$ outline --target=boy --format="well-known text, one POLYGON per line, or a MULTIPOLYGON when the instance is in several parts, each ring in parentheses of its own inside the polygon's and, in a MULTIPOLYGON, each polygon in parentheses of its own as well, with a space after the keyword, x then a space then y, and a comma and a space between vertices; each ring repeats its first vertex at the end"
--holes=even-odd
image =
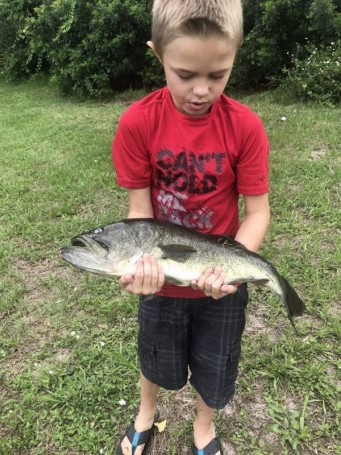
MULTIPOLYGON (((242 38, 242 12, 240 0, 154 0, 152 38, 148 44, 163 65, 167 86, 132 104, 121 118, 113 145, 113 158, 119 185, 127 189, 129 205, 128 218, 153 217, 177 223, 206 233, 225 234, 233 237, 251 250, 256 251, 264 238, 269 221, 268 186, 268 142, 261 122, 251 110, 223 94, 242 38), (238 206, 239 193, 244 197, 245 216, 239 225, 238 206)), ((213 270, 209 268, 192 287, 184 288, 164 284, 164 273, 154 258, 145 254, 138 262, 135 274, 123 276, 119 284, 129 292, 142 295, 157 294, 153 299, 140 300, 138 348, 141 366, 141 399, 139 412, 117 449, 117 454, 143 454, 152 434, 158 388, 179 389, 186 385, 189 368, 191 382, 197 393, 197 411, 193 426, 194 438, 192 453, 200 455, 223 455, 222 446, 214 428, 213 419, 216 409, 224 408, 233 395, 240 353, 241 337, 245 322, 245 309, 247 302, 246 285, 226 285, 220 264, 213 270)))

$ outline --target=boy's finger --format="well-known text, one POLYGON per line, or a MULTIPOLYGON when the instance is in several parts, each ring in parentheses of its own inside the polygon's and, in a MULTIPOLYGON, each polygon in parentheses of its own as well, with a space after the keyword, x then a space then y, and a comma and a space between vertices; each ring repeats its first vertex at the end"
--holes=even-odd
POLYGON ((129 284, 133 282, 134 278, 134 276, 130 274, 126 274, 128 275, 124 275, 119 279, 119 283, 121 287, 125 287, 129 284))
POLYGON ((225 285, 221 286, 221 292, 225 293, 226 294, 232 294, 237 292, 238 288, 237 286, 233 285, 225 285))
POLYGON ((158 272, 158 277, 157 290, 160 290, 164 284, 165 280, 165 277, 164 272, 162 266, 158 263, 157 262, 158 272))
POLYGON ((210 288, 213 292, 217 291, 220 291, 221 286, 224 284, 224 274, 221 268, 220 267, 216 267, 211 275, 206 279, 205 284, 205 289, 209 290, 210 288))
POLYGON ((149 266, 150 264, 150 275, 148 280, 149 288, 150 289, 147 289, 150 293, 154 292, 159 289, 159 285, 160 273, 159 274, 160 267, 157 261, 154 257, 150 257, 149 266))
POLYGON ((160 290, 164 283, 164 273, 161 266, 158 262, 156 258, 148 254, 144 254, 142 258, 143 270, 143 279, 139 293, 145 295, 152 294, 160 290))
POLYGON ((212 268, 208 268, 201 276, 196 283, 197 288, 203 290, 205 286, 205 283, 210 276, 212 275, 213 271, 213 269, 212 268))

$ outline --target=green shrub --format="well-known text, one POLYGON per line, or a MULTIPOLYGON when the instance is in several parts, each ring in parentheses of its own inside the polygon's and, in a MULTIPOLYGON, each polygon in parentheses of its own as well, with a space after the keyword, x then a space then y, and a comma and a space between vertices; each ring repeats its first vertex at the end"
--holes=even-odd
POLYGON ((47 54, 52 73, 64 92, 76 94, 82 96, 104 96, 113 91, 141 85, 141 78, 138 71, 145 65, 146 42, 149 37, 146 32, 150 27, 150 1, 146 0, 60 0, 46 1, 37 10, 37 19, 34 25, 35 33, 34 48, 41 54, 47 54))
POLYGON ((42 60, 40 56, 34 52, 30 45, 31 35, 30 25, 35 19, 35 8, 41 4, 41 0, 15 0, 11 1, 3 0, 0 3, 0 55, 1 71, 8 80, 20 80, 39 72, 42 66, 42 60))
POLYGON ((84 96, 104 96, 112 91, 140 86, 142 82, 142 71, 145 66, 147 48, 146 43, 150 36, 151 0, 47 0, 37 1, 17 0, 13 1, 3 0, 0 4, 0 25, 4 26, 0 35, 7 35, 7 43, 0 46, 0 52, 4 72, 8 79, 16 80, 35 73, 42 67, 49 70, 64 92, 84 96))
POLYGON ((165 79, 164 71, 162 65, 158 59, 150 49, 148 49, 146 55, 146 59, 145 66, 141 70, 139 74, 142 80, 143 86, 148 89, 153 89, 164 86, 166 84, 165 79))
POLYGON ((288 76, 282 85, 288 92, 300 99, 312 100, 330 104, 339 103, 341 100, 341 41, 335 43, 333 42, 325 48, 319 49, 315 46, 308 47, 310 54, 306 59, 293 58, 293 68, 285 71, 288 76))
MULTIPOLYGON (((0 57, 1 71, 8 79, 16 80, 31 76, 42 71, 49 72, 64 92, 85 96, 105 96, 113 91, 144 86, 152 88, 163 84, 163 72, 158 62, 147 50, 146 42, 150 37, 152 0, 0 0, 0 57)), ((309 45, 314 45, 317 49, 324 49, 331 42, 337 42, 341 36, 341 0, 243 0, 245 37, 243 45, 237 57, 230 83, 234 88, 256 88, 268 85, 274 80, 277 85, 284 77, 283 68, 289 69, 297 64, 292 55, 301 62, 310 55, 309 45)))
POLYGON ((243 45, 237 59, 231 82, 233 86, 245 88, 254 87, 268 84, 273 81, 280 81, 283 77, 283 67, 290 68, 292 64, 291 54, 297 53, 297 48, 304 53, 299 57, 306 57, 310 52, 304 49, 307 43, 312 43, 318 48, 326 46, 332 41, 337 41, 341 35, 341 0, 244 0, 245 29, 246 33, 243 45))

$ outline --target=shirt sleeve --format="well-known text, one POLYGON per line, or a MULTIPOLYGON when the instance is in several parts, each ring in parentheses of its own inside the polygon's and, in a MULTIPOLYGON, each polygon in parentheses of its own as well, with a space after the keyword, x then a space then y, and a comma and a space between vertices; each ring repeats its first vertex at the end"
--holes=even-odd
POLYGON ((145 119, 143 114, 134 103, 121 117, 118 126, 112 145, 112 156, 114 167, 116 171, 116 180, 118 185, 127 188, 135 189, 144 188, 150 185, 152 172, 149 153, 147 146, 148 131, 145 119))
POLYGON ((263 124, 257 115, 250 110, 246 110, 242 128, 240 152, 236 167, 237 177, 237 190, 239 194, 248 195, 258 195, 267 193, 269 190, 268 165, 269 155, 269 142, 263 124))

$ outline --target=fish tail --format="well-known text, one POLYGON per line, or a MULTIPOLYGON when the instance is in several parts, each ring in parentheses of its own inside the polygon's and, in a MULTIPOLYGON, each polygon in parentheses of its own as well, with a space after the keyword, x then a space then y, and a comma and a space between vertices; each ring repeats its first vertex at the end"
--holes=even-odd
POLYGON ((279 282, 282 292, 282 298, 286 306, 289 319, 297 335, 298 333, 293 320, 293 316, 300 316, 304 313, 306 309, 305 305, 295 290, 284 277, 278 275, 279 282))

